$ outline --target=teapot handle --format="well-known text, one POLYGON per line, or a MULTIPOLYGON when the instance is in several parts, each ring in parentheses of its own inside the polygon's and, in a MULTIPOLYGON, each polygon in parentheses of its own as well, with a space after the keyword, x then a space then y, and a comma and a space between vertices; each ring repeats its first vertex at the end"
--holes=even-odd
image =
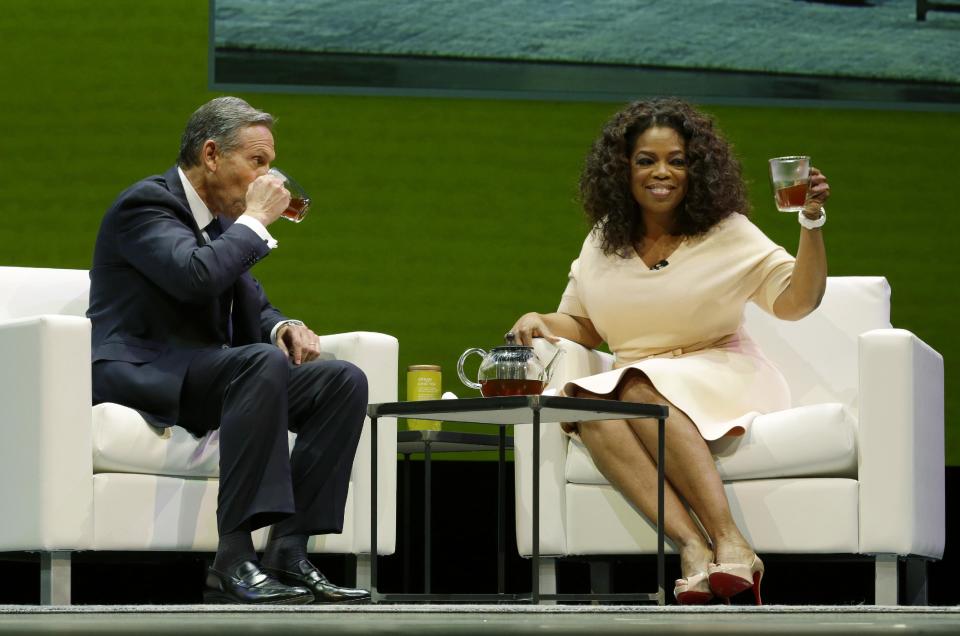
POLYGON ((487 352, 480 348, 471 348, 464 352, 460 357, 457 364, 457 370, 459 378, 464 385, 477 390, 481 389, 481 385, 468 379, 464 372, 463 368, 466 358, 472 354, 476 353, 480 354, 482 358, 486 358, 487 352))

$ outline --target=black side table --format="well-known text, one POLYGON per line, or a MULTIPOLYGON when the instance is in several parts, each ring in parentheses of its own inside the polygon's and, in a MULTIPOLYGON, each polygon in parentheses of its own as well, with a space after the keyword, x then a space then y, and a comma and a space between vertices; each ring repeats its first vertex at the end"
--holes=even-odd
MULTIPOLYGON (((505 588, 505 545, 506 541, 505 486, 505 450, 513 448, 513 439, 505 435, 505 427, 499 427, 499 435, 428 430, 398 431, 397 436, 397 451, 404 456, 404 473, 403 477, 404 501, 409 501, 409 466, 411 454, 424 453, 424 594, 431 594, 432 549, 431 544, 432 496, 431 465, 433 452, 448 453, 498 450, 498 517, 497 521, 498 535, 498 593, 503 593, 505 588)), ((404 553, 404 591, 409 590, 409 532, 407 532, 404 553)), ((403 513, 404 528, 409 528, 409 507, 405 506, 403 513)))
POLYGON ((503 397, 383 403, 368 405, 368 412, 371 422, 371 478, 371 594, 373 602, 454 601, 472 602, 483 601, 517 601, 538 604, 544 600, 567 601, 655 601, 663 605, 665 600, 664 537, 663 529, 664 487, 665 423, 669 408, 661 405, 551 396, 532 395, 503 397), (468 422, 494 425, 500 428, 501 449, 505 448, 505 426, 532 424, 533 449, 532 466, 532 548, 531 553, 532 589, 530 594, 466 594, 440 595, 382 594, 377 589, 378 564, 377 553, 377 418, 386 416, 446 421, 468 422), (539 506, 540 422, 575 422, 626 418, 653 418, 658 420, 658 551, 657 564, 658 592, 649 594, 539 594, 539 506))

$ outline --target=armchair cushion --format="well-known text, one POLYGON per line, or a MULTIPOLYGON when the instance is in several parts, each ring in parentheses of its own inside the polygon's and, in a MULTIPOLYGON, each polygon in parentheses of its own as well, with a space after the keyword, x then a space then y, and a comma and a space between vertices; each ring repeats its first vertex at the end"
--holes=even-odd
POLYGON ((857 448, 856 423, 840 403, 826 403, 799 407, 758 416, 744 436, 723 438, 709 444, 721 477, 725 481, 795 477, 857 477, 857 448))
POLYGON ((93 407, 92 437, 94 473, 133 473, 182 477, 215 478, 219 477, 219 434, 216 430, 201 438, 196 437, 185 429, 177 426, 162 428, 150 426, 136 410, 118 404, 104 403, 93 407))
MULTIPOLYGON (((801 407, 759 416, 741 437, 725 437, 709 443, 721 477, 725 481, 790 477, 844 476, 857 477, 857 457, 855 424, 840 404, 833 403, 801 407)), ((566 479, 568 483, 591 484, 605 484, 609 483, 598 470, 581 442, 574 438, 568 448, 566 466, 566 479)))
MULTIPOLYGON (((92 433, 93 467, 94 474, 107 473, 128 473, 178 477, 219 479, 219 431, 215 430, 199 438, 180 426, 163 428, 151 426, 135 409, 112 403, 103 403, 93 407, 92 433)), ((296 439, 295 433, 288 433, 288 443, 291 451, 296 439)))

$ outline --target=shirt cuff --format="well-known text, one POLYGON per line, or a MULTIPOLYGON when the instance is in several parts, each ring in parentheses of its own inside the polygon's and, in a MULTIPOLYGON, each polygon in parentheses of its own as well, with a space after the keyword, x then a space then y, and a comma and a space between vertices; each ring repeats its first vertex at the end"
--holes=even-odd
POLYGON ((270 249, 274 249, 278 246, 278 242, 272 237, 265 226, 260 221, 253 217, 248 215, 242 215, 234 222, 237 224, 245 225, 254 231, 261 239, 265 241, 270 249))
POLYGON ((300 326, 304 326, 304 324, 301 320, 291 319, 289 320, 283 320, 277 323, 272 329, 270 335, 270 339, 272 344, 277 345, 277 335, 281 327, 290 324, 300 326))

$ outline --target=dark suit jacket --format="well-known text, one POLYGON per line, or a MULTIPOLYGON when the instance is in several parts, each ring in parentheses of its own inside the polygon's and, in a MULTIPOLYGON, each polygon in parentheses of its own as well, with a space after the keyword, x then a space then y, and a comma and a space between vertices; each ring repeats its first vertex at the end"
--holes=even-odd
MULTIPOLYGON (((247 271, 271 251, 256 233, 244 225, 229 225, 218 239, 206 244, 190 210, 175 166, 163 175, 146 178, 122 192, 103 217, 96 242, 92 268, 88 316, 92 322, 93 402, 116 402, 137 409, 155 425, 168 426, 177 422, 180 388, 191 360, 201 350, 269 341, 270 329, 285 317, 270 304, 260 285, 247 271), (228 337, 227 318, 232 294, 232 342, 228 337)), ((221 216, 224 227, 231 222, 221 216)))

